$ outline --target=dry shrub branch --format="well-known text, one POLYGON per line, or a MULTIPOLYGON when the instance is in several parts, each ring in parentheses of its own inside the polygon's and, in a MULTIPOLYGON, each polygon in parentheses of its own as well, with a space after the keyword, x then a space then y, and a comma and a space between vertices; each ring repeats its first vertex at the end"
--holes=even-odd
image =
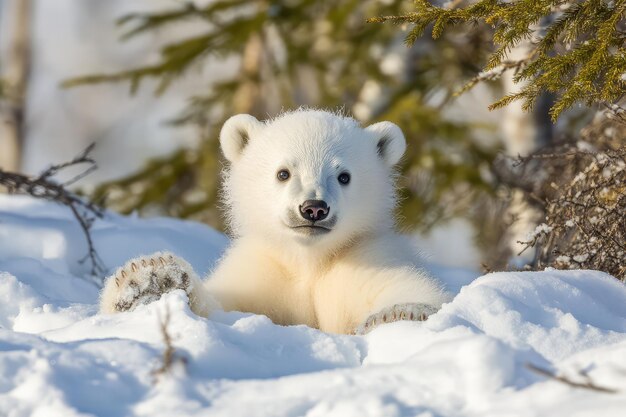
POLYGON ((621 280, 626 282, 626 148, 622 139, 626 133, 626 124, 618 117, 609 117, 605 114, 599 117, 588 127, 583 130, 581 140, 573 140, 544 149, 532 155, 518 160, 520 171, 518 185, 527 192, 530 201, 543 206, 546 221, 539 225, 524 244, 537 250, 531 268, 540 269, 550 266, 560 269, 593 269, 607 272, 621 280))
POLYGON ((97 167, 95 161, 91 158, 90 154, 94 147, 93 143, 79 155, 70 161, 61 164, 53 165, 37 176, 29 176, 24 174, 0 170, 0 186, 4 186, 10 194, 22 194, 59 203, 69 208, 83 231, 88 247, 88 253, 79 262, 83 263, 89 260, 91 265, 91 275, 96 279, 96 283, 101 284, 101 279, 106 269, 95 248, 90 231, 95 220, 103 217, 104 211, 97 205, 84 199, 71 191, 67 187, 94 171, 97 167), (58 182, 55 178, 59 173, 71 167, 86 166, 79 174, 64 182, 58 182))

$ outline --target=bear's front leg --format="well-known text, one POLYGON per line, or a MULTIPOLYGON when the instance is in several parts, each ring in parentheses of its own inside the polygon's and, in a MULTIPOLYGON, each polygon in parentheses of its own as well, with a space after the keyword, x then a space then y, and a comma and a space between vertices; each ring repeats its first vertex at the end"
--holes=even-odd
POLYGON ((393 305, 369 316, 360 326, 358 326, 355 332, 358 335, 364 335, 380 324, 406 320, 411 321, 424 321, 431 315, 437 312, 437 308, 431 305, 420 303, 405 303, 393 305))
POLYGON ((192 310, 198 314, 206 316, 212 307, 217 304, 205 291, 200 280, 187 262, 173 254, 159 252, 150 256, 140 257, 129 260, 126 264, 117 270, 115 274, 107 278, 100 300, 100 311, 106 313, 113 313, 133 310, 139 305, 153 302, 159 299, 163 294, 178 289, 184 290, 189 297, 192 310))

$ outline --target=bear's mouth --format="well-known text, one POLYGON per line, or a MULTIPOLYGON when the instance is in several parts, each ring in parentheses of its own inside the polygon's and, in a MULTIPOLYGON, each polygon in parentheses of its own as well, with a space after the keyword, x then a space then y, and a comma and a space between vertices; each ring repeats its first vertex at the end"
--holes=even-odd
POLYGON ((323 226, 312 224, 304 225, 293 226, 289 227, 299 233, 310 235, 319 235, 329 233, 332 229, 323 226))
POLYGON ((306 221, 302 218, 294 213, 290 212, 284 222, 284 225, 295 232, 302 235, 309 236, 320 236, 331 232, 336 224, 338 219, 336 215, 322 221, 306 221))

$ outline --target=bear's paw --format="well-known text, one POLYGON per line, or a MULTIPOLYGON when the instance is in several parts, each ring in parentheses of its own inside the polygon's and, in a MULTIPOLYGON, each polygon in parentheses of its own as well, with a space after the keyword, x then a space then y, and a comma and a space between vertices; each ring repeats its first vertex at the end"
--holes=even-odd
POLYGON ((182 289, 189 295, 191 291, 191 285, 192 281, 190 275, 194 273, 190 266, 176 256, 169 253, 157 253, 150 256, 140 257, 130 260, 109 279, 114 280, 115 292, 114 309, 119 312, 133 310, 136 306, 153 302, 159 299, 162 294, 178 289, 182 289))
POLYGON ((377 313, 371 315, 356 329, 355 334, 360 335, 364 335, 379 325, 397 321, 425 321, 431 315, 437 312, 437 308, 431 305, 420 303, 405 303, 403 304, 397 304, 382 310, 377 313))

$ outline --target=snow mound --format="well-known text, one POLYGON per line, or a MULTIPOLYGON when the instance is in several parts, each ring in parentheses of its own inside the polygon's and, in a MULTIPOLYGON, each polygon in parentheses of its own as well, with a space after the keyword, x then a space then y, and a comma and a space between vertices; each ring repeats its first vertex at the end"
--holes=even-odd
MULTIPOLYGON (((426 322, 397 322, 378 327, 364 337, 327 334, 304 326, 276 326, 262 315, 217 312, 209 321, 190 312, 184 291, 171 292, 156 302, 118 315, 99 315, 97 306, 98 288, 85 278, 89 267, 78 262, 85 254, 83 234, 64 208, 26 198, 0 196, 0 416, 12 416, 331 416, 622 416, 626 405, 626 287, 612 277, 596 271, 561 271, 494 273, 470 281, 471 272, 431 266, 457 295, 426 322), (160 374, 165 346, 161 326, 166 322, 175 355, 170 371, 160 374), (576 383, 593 384, 613 392, 576 388, 531 370, 533 366, 576 383)), ((141 219, 111 214, 95 224, 93 235, 98 251, 111 272, 129 257, 166 249, 183 257, 200 273, 208 272, 229 241, 205 225, 170 219, 141 219)))

